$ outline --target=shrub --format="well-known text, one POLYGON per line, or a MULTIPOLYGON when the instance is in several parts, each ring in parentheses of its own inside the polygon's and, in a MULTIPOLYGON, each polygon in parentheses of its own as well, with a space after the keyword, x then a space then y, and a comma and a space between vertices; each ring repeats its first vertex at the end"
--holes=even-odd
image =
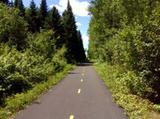
POLYGON ((58 72, 64 69, 66 65, 66 61, 64 57, 65 52, 65 48, 63 48, 59 50, 55 50, 54 47, 54 39, 50 39, 53 37, 51 37, 52 35, 50 31, 46 31, 48 32, 43 32, 30 37, 31 39, 29 40, 30 44, 27 49, 22 52, 19 51, 15 48, 11 48, 6 44, 1 44, 0 49, 0 94, 2 95, 0 98, 1 102, 2 102, 4 98, 13 94, 20 93, 25 91, 33 87, 35 84, 43 82, 47 80, 49 76, 58 72))
MULTIPOLYGON (((154 113, 155 109, 154 105, 149 101, 146 99, 144 99, 139 96, 138 96, 134 94, 142 95, 140 94, 144 95, 145 91, 149 89, 143 82, 140 82, 139 78, 142 78, 135 73, 136 72, 130 71, 129 71, 125 68, 119 65, 114 65, 106 64, 102 63, 104 64, 97 64, 96 67, 97 72, 99 73, 101 77, 104 81, 105 85, 110 89, 115 100, 118 105, 124 108, 125 111, 129 117, 129 119, 151 119, 149 118, 150 116, 152 117, 154 113)), ((157 108, 158 111, 158 105, 156 108, 157 108)))

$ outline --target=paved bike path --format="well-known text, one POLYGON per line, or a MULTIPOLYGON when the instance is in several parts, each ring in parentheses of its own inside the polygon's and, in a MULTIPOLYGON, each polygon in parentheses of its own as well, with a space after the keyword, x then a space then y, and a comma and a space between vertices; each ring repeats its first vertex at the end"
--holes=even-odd
POLYGON ((93 67, 88 65, 84 66, 77 66, 77 68, 68 74, 59 84, 55 86, 49 91, 47 93, 40 97, 39 101, 38 102, 40 103, 34 103, 18 113, 15 119, 127 119, 127 118, 124 114, 123 110, 116 105, 113 101, 112 95, 111 94, 108 89, 104 86, 104 84, 102 80, 100 80, 93 67))

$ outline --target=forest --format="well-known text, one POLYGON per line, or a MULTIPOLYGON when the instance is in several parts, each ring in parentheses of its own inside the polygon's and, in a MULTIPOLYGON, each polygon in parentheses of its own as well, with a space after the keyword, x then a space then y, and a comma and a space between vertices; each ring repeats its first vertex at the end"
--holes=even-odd
MULTIPOLYGON (((25 7, 22 0, 15 0, 14 2, 7 0, 1 0, 0 3, 0 108, 6 106, 6 99, 20 93, 27 92, 32 89, 37 85, 47 81, 49 76, 55 75, 59 72, 63 72, 69 64, 74 64, 82 62, 86 60, 85 52, 83 47, 81 34, 76 25, 75 17, 73 14, 71 6, 69 2, 67 7, 65 11, 61 15, 58 10, 54 7, 50 10, 47 5, 46 0, 42 0, 39 9, 35 4, 34 0, 31 0, 30 7, 25 7)), ((16 104, 12 103, 13 104, 12 108, 14 109, 16 104)), ((1 119, 5 114, 0 114, 1 119)), ((21 107, 17 107, 18 109, 21 107)))
POLYGON ((143 113, 147 111, 148 107, 144 107, 145 103, 142 104, 142 100, 138 102, 137 97, 141 99, 145 99, 149 101, 149 102, 155 106, 153 108, 157 111, 160 109, 158 104, 160 103, 160 1, 158 0, 92 0, 89 10, 91 15, 91 20, 89 28, 89 35, 90 39, 89 50, 88 52, 90 60, 100 63, 96 66, 98 71, 107 83, 108 87, 110 87, 115 95, 117 101, 127 112, 133 119, 138 119, 142 118, 143 113), (135 100, 134 106, 129 104, 129 102, 134 102, 135 100), (132 96, 128 95, 132 94, 132 96))

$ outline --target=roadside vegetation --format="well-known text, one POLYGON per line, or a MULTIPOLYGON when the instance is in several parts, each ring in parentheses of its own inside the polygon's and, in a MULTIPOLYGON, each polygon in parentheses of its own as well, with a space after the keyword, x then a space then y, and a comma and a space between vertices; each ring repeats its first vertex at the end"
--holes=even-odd
POLYGON ((159 109, 159 105, 157 105, 147 99, 145 99, 142 97, 133 93, 134 90, 142 90, 142 92, 144 91, 146 87, 142 87, 145 85, 140 83, 139 82, 139 78, 133 71, 129 71, 125 69, 121 66, 117 65, 111 65, 104 63, 100 64, 96 64, 95 66, 96 70, 104 82, 106 86, 110 89, 111 92, 115 102, 121 107, 125 110, 125 114, 130 117, 128 118, 131 119, 158 119, 160 118, 159 109), (134 84, 133 82, 134 80, 134 84))
POLYGON ((31 2, 29 8, 25 8, 22 0, 15 0, 14 3, 8 0, 4 0, 0 2, 0 119, 6 119, 13 114, 22 109, 28 104, 29 104, 43 93, 48 89, 60 81, 67 72, 72 69, 74 64, 85 61, 86 59, 85 53, 82 42, 81 33, 77 29, 76 22, 69 1, 67 8, 61 16, 56 8, 48 9, 46 2, 46 0, 42 0, 41 3, 40 8, 36 7, 36 5, 33 0, 31 2))
POLYGON ((89 30, 90 42, 88 54, 90 59, 98 63, 96 66, 97 71, 101 75, 104 80, 106 84, 111 90, 114 96, 117 103, 124 108, 131 119, 139 119, 154 118, 159 119, 158 114, 160 110, 160 62, 159 64, 160 58, 160 10, 159 8, 160 4, 160 0, 137 0, 133 2, 132 0, 92 0, 90 7, 91 20, 89 30), (155 117, 152 115, 157 115, 155 117))
POLYGON ((67 75, 70 70, 74 68, 74 66, 72 65, 66 65, 63 71, 57 73, 53 75, 49 76, 47 80, 37 84, 33 86, 33 88, 22 93, 17 93, 5 99, 5 106, 2 106, 0 109, 0 119, 9 119, 14 117, 17 113, 19 111, 27 107, 29 104, 34 103, 40 103, 40 102, 38 98, 43 94, 50 89, 55 85, 61 81, 64 77, 66 75, 67 75))

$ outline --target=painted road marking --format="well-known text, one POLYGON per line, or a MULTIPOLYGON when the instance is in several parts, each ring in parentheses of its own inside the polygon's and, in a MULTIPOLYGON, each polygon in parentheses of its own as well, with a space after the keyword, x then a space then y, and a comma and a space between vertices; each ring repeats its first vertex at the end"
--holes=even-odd
POLYGON ((77 93, 80 94, 81 92, 81 88, 80 90, 79 88, 77 93))
POLYGON ((69 119, 74 119, 74 115, 70 115, 69 119))
POLYGON ((82 82, 85 80, 81 79, 81 83, 82 82))

